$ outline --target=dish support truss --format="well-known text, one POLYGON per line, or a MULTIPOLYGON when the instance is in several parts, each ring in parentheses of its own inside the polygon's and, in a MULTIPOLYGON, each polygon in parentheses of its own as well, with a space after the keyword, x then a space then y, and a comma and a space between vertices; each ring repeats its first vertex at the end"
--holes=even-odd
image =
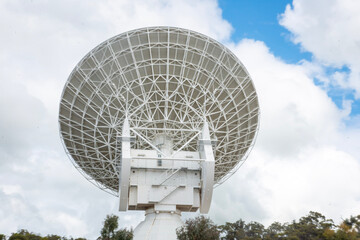
MULTIPOLYGON (((117 136, 121 134, 121 128, 126 115, 128 118, 129 124, 139 135, 135 144, 137 149, 152 149, 140 136, 150 139, 164 128, 171 129, 189 129, 181 132, 169 131, 176 149, 193 137, 193 131, 201 128, 205 117, 208 122, 211 138, 218 141, 214 148, 215 160, 215 186, 221 184, 243 164, 255 141, 259 120, 259 106, 254 84, 246 69, 234 54, 220 43, 202 34, 189 30, 171 27, 148 27, 123 33, 105 41, 88 53, 77 65, 69 77, 63 92, 59 112, 60 135, 66 151, 76 168, 91 182, 101 189, 118 196, 118 181, 117 136)), ((197 151, 197 137, 182 150, 187 151, 197 151)))
POLYGON ((183 146, 176 151, 171 150, 172 145, 171 138, 161 134, 151 141, 144 139, 153 148, 152 150, 132 149, 131 146, 133 139, 131 133, 137 134, 136 129, 130 128, 128 118, 125 118, 122 129, 122 136, 117 138, 121 149, 118 154, 120 158, 119 191, 119 197, 120 201, 119 208, 120 211, 132 210, 146 210, 146 218, 134 231, 135 239, 176 239, 176 229, 182 225, 180 217, 182 211, 194 212, 200 209, 200 213, 207 213, 210 207, 213 191, 215 162, 212 144, 210 137, 209 128, 205 120, 202 130, 195 134, 198 138, 198 151, 182 151, 183 146))

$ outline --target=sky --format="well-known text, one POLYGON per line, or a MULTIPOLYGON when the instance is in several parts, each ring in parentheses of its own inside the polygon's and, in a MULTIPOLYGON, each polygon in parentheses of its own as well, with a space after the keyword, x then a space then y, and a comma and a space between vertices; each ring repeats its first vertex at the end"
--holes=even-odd
MULTIPOLYGON (((58 114, 61 92, 71 71, 84 55, 104 40, 126 31, 141 27, 163 25, 188 28, 210 36, 222 43, 235 53, 251 75, 258 94, 261 112, 260 127, 256 143, 244 165, 229 179, 214 190, 213 201, 208 216, 218 224, 239 220, 257 221, 267 225, 275 221, 288 222, 305 215, 310 211, 317 211, 339 223, 343 219, 360 213, 360 14, 360 1, 356 0, 236 0, 120 0, 88 1, 2 0, 0 4, 0 185, 0 233, 9 234, 23 228, 42 234, 55 234, 96 239, 99 234, 103 220, 107 214, 117 214, 121 227, 135 227, 144 217, 142 212, 118 212, 118 200, 89 183, 72 165, 65 152, 59 137, 58 114)), ((184 214, 184 218, 193 217, 198 214, 184 214)))

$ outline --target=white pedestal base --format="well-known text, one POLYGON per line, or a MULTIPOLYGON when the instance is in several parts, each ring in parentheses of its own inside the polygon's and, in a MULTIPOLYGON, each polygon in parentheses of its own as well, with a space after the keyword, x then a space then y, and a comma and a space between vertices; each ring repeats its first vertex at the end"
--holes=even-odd
POLYGON ((160 212, 156 213, 153 209, 147 209, 145 215, 146 215, 145 220, 140 223, 134 230, 134 240, 176 240, 177 238, 176 233, 176 229, 182 226, 184 224, 181 220, 181 215, 180 211, 172 212, 174 213, 168 212, 160 212))

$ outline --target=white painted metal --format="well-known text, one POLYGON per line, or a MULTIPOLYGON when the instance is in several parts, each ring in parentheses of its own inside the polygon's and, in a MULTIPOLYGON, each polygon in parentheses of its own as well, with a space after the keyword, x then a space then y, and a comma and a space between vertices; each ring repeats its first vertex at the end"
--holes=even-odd
POLYGON ((201 158, 206 160, 202 162, 202 167, 201 176, 202 180, 201 194, 200 213, 208 213, 210 208, 213 190, 214 180, 214 172, 215 162, 212 145, 209 132, 208 123, 205 121, 202 132, 202 138, 200 141, 200 145, 199 149, 201 158))
POLYGON ((176 240, 177 238, 175 229, 180 228, 183 224, 181 220, 179 211, 169 212, 157 212, 153 209, 148 209, 146 212, 146 216, 144 221, 139 224, 134 230, 134 240, 176 240))
MULTIPOLYGON (((62 93, 59 116, 60 132, 66 150, 74 164, 85 177, 102 189, 115 195, 119 195, 119 178, 126 176, 121 173, 120 165, 124 163, 119 157, 116 136, 124 136, 122 126, 126 115, 131 129, 130 135, 137 140, 130 146, 137 151, 153 151, 154 155, 148 165, 157 164, 156 157, 159 152, 165 156, 160 149, 154 150, 154 138, 160 134, 170 137, 173 143, 172 159, 186 157, 185 151, 191 153, 193 160, 201 158, 192 154, 198 151, 198 135, 204 123, 204 119, 208 122, 210 139, 217 141, 214 151, 215 164, 214 183, 220 184, 230 176, 245 160, 257 132, 259 111, 257 96, 251 78, 237 57, 221 44, 207 36, 185 29, 169 27, 149 27, 123 33, 104 42, 92 50, 80 61, 71 74, 62 93)), ((141 166, 146 162, 140 155, 134 164, 141 166)), ((170 164, 170 160, 162 159, 163 164, 170 164)), ((201 164, 197 161, 189 161, 189 165, 196 164, 201 164)), ((130 185, 130 197, 134 191, 130 185)), ((184 173, 180 170, 176 174, 184 173)), ((206 168, 204 163, 201 168, 206 168)))
MULTIPOLYGON (((135 230, 134 235, 134 239, 141 239, 156 240, 161 239, 176 240, 176 229, 182 224, 180 218, 181 211, 196 211, 200 208, 200 213, 207 213, 210 207, 214 181, 214 172, 215 164, 213 150, 208 125, 205 120, 201 134, 194 135, 199 137, 198 145, 198 151, 181 151, 184 147, 183 145, 173 154, 173 142, 171 137, 165 134, 159 134, 154 137, 152 146, 153 150, 132 149, 130 146, 130 131, 137 131, 130 128, 126 117, 122 129, 123 136, 120 138, 122 147, 121 151, 120 198, 120 211, 133 210, 146 210, 146 218, 135 230)), ((145 138, 143 140, 148 142, 149 140, 145 138)), ((186 142, 185 145, 190 143, 186 142)))
POLYGON ((121 145, 120 171, 119 178, 119 197, 120 201, 119 208, 120 211, 126 211, 128 208, 128 201, 130 178, 131 163, 130 144, 131 138, 130 134, 130 130, 128 120, 129 119, 125 118, 122 130, 121 145))
MULTIPOLYGON (((195 211, 200 207, 201 195, 200 193, 202 185, 201 179, 202 163, 207 159, 201 159, 200 152, 184 151, 180 151, 173 157, 167 157, 173 151, 168 147, 172 147, 171 140, 167 136, 161 135, 155 138, 155 142, 159 143, 163 146, 156 145, 168 155, 166 157, 156 150, 149 150, 131 149, 130 183, 128 188, 129 202, 128 210, 145 210, 151 208, 164 212, 172 212, 177 210, 184 211, 195 211)), ((214 164, 212 167, 214 172, 214 164)))

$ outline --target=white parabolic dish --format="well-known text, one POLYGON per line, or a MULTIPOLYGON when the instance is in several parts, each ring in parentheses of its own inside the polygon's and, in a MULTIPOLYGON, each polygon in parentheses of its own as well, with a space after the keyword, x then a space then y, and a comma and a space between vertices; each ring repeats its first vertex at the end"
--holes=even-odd
MULTIPOLYGON (((85 177, 102 189, 115 195, 118 195, 119 179, 119 160, 116 156, 118 149, 116 137, 121 135, 121 128, 126 115, 131 128, 137 128, 139 133, 147 139, 153 139, 156 134, 164 133, 172 138, 174 150, 190 141, 183 150, 196 151, 198 144, 198 138, 191 137, 204 125, 204 118, 208 123, 212 140, 216 140, 215 151, 215 183, 220 184, 236 171, 245 159, 254 141, 258 129, 259 115, 258 99, 252 80, 244 66, 231 51, 216 41, 202 34, 189 30, 171 27, 149 27, 122 33, 102 43, 87 54, 77 65, 69 77, 62 94, 59 114, 60 132, 66 150, 74 164, 85 177)), ((151 149, 147 142, 138 137, 132 148, 151 149)))

